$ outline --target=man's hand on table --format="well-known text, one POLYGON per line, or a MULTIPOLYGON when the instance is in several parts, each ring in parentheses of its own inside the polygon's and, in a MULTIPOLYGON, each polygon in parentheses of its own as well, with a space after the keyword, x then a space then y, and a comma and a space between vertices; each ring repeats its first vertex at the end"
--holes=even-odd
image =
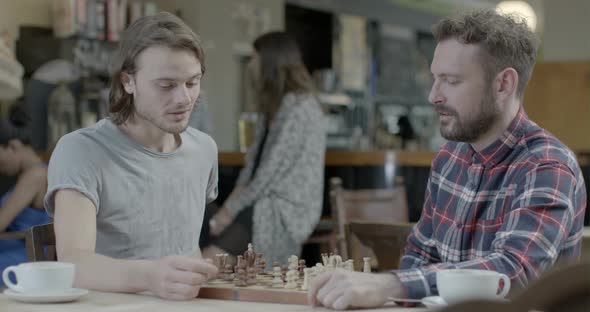
POLYGON ((389 273, 381 274, 375 274, 345 271, 339 269, 332 272, 325 273, 317 277, 313 282, 308 292, 308 302, 313 306, 323 306, 329 308, 342 310, 353 307, 358 308, 379 307, 386 303, 390 297, 402 297, 403 293, 402 286, 397 276, 389 273))
POLYGON ((197 296, 201 286, 210 278, 218 273, 217 267, 209 261, 192 257, 180 256, 171 256, 157 260, 153 262, 152 270, 148 274, 149 290, 161 298, 175 300, 186 300, 195 298, 197 296))

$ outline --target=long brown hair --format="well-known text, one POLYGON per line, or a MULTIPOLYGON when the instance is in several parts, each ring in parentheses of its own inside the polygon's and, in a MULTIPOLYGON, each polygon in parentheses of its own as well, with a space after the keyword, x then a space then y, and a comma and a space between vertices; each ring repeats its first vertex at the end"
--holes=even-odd
POLYGON ((118 49, 113 58, 111 81, 111 86, 109 96, 109 112, 112 119, 115 124, 121 124, 132 118, 135 112, 135 107, 133 101, 133 96, 125 91, 121 79, 122 73, 133 74, 137 71, 137 67, 136 60, 140 53, 147 48, 154 46, 164 46, 174 49, 187 50, 193 52, 201 64, 202 73, 205 73, 204 54, 199 38, 181 19, 170 13, 166 12, 160 12, 158 14, 141 18, 136 21, 126 29, 121 38, 118 49))
POLYGON ((257 84, 257 91, 262 113, 265 115, 266 122, 270 123, 273 119, 281 104, 283 98, 287 93, 294 92, 303 92, 314 93, 313 84, 310 75, 302 61, 301 53, 298 46, 293 38, 285 32, 271 32, 258 37, 253 44, 255 50, 259 57, 260 63, 260 71, 259 80, 257 84))

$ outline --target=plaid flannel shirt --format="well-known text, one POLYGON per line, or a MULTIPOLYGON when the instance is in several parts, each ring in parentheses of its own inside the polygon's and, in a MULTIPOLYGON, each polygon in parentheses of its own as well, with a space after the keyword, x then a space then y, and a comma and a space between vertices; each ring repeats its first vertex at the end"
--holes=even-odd
POLYGON ((511 280, 512 287, 525 287, 528 283, 554 264, 558 258, 580 258, 584 214, 587 199, 582 174, 574 154, 553 136, 529 120, 522 107, 518 114, 500 138, 478 153, 467 143, 449 142, 441 149, 433 161, 421 217, 409 237, 399 270, 393 271, 399 278, 409 298, 419 298, 438 294, 436 286, 436 270, 456 268, 493 270, 507 275, 511 280))

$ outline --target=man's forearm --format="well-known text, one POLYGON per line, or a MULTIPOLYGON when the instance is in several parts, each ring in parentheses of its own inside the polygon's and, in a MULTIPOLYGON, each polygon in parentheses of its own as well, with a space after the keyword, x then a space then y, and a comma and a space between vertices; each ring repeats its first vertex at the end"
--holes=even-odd
POLYGON ((115 259, 97 254, 89 251, 71 251, 71 252, 60 254, 59 261, 75 263, 76 269, 74 287, 84 288, 102 291, 119 292, 127 292, 131 293, 149 290, 149 274, 151 270, 152 262, 148 260, 125 260, 115 259))

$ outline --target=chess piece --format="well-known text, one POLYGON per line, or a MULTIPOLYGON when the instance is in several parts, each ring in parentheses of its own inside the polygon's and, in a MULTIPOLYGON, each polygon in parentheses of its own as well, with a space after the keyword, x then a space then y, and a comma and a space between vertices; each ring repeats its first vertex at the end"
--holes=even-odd
POLYGON ((363 265, 363 272, 366 273, 371 273, 371 266, 370 262, 371 258, 369 257, 363 257, 364 264, 363 265))
POLYGON ((297 269, 298 265, 298 257, 294 255, 293 255, 288 258, 288 269, 291 270, 297 269))
POLYGON ((273 274, 272 287, 283 287, 283 281, 281 269, 279 266, 275 266, 274 268, 273 266, 273 274))
POLYGON ((266 275, 265 268, 266 270, 266 262, 263 256, 263 254, 257 254, 261 257, 260 258, 258 262, 258 274, 262 275, 266 275))
POLYGON ((237 273, 237 279, 239 279, 235 282, 235 286, 244 287, 248 285, 247 281, 248 277, 246 271, 243 269, 239 269, 237 273))
POLYGON ((342 264, 342 260, 341 256, 337 255, 331 255, 329 259, 329 264, 332 269, 334 269, 341 268, 342 264))
POLYGON ((218 278, 223 279, 224 271, 224 267, 222 264, 222 258, 223 254, 216 254, 215 257, 215 264, 218 270, 218 278))
POLYGON ((256 258, 256 254, 253 249, 253 245, 250 243, 249 242, 247 251, 244 252, 243 258, 245 261, 246 268, 254 267, 255 262, 256 258))
POLYGON ((312 269, 310 268, 304 268, 303 271, 304 273, 303 278, 303 282, 301 288, 303 290, 308 290, 310 283, 311 273, 312 269))
POLYGON ((230 264, 226 264, 225 267, 224 273, 223 280, 231 282, 232 280, 233 282, 233 276, 232 265, 230 264))
POLYGON ((323 266, 327 266, 327 265, 329 261, 328 261, 329 259, 327 254, 326 253, 322 253, 321 256, 322 258, 322 262, 323 266))
POLYGON ((293 270, 291 270, 287 272, 286 277, 286 282, 287 282, 284 287, 288 289, 293 289, 297 288, 297 282, 296 284, 297 275, 297 271, 293 270))
POLYGON ((251 267, 247 269, 247 281, 246 281, 248 285, 255 285, 257 280, 256 279, 256 269, 255 267, 251 267))
POLYGON ((345 270, 350 271, 354 271, 354 260, 350 259, 348 260, 344 263, 344 266, 345 270))
POLYGON ((223 267, 221 263, 222 261, 223 254, 216 254, 215 257, 215 265, 220 273, 223 268, 223 267))
POLYGON ((301 278, 304 276, 304 269, 306 268, 305 261, 306 260, 301 259, 300 261, 299 259, 299 264, 298 268, 299 270, 299 274, 301 278))
POLYGON ((325 268, 321 263, 317 263, 316 266, 316 271, 317 275, 319 275, 325 272, 325 268))
POLYGON ((238 255, 237 258, 237 263, 234 270, 236 272, 238 272, 239 269, 245 269, 246 267, 244 259, 242 255, 238 255))

